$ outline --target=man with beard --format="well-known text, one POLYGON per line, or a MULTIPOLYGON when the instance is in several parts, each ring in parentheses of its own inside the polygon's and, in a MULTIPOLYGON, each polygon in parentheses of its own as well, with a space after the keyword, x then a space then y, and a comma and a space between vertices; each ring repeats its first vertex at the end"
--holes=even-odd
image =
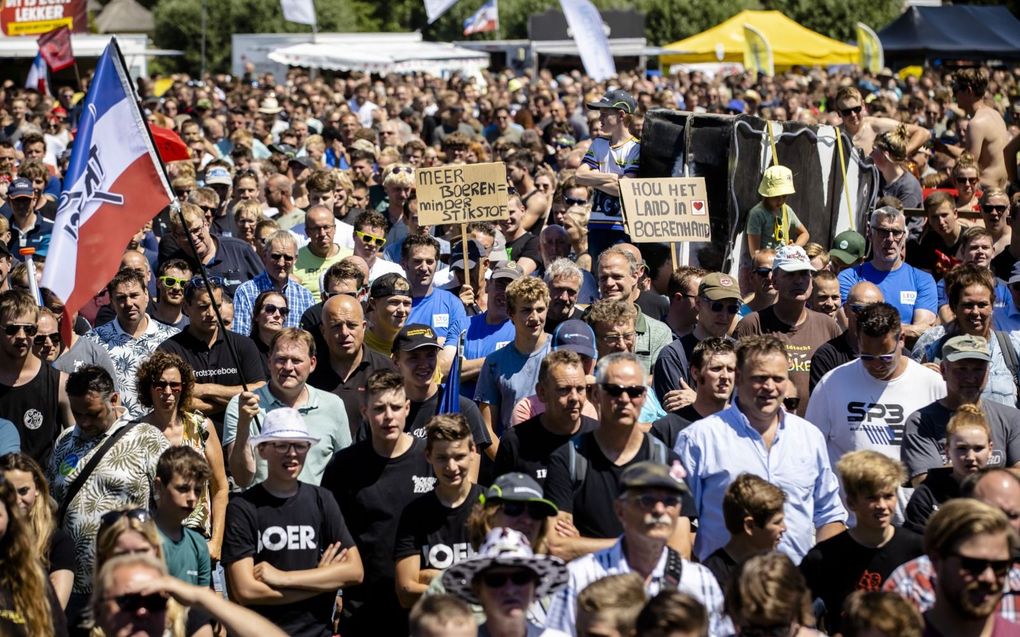
MULTIPOLYGON (((910 414, 945 395, 945 383, 939 374, 903 355, 903 337, 897 310, 887 303, 876 303, 862 310, 858 317, 858 359, 831 371, 816 384, 806 411, 806 419, 819 428, 826 438, 830 463, 833 467, 849 452, 868 449, 880 452, 899 462, 906 420, 910 414)), ((899 490, 895 521, 902 524, 904 507, 909 498, 909 492, 899 490)))
POLYGON ((651 597, 662 591, 673 589, 690 595, 706 607, 710 620, 709 635, 730 635, 732 627, 723 610, 722 592, 712 572, 706 567, 684 559, 669 543, 680 523, 681 501, 689 492, 681 477, 667 466, 649 461, 633 463, 623 470, 613 507, 622 527, 622 535, 606 548, 570 562, 568 586, 554 596, 547 617, 547 626, 575 635, 577 596, 589 584, 606 576, 633 573, 640 575, 645 584, 646 593, 651 597))
MULTIPOLYGON (((777 294, 777 303, 759 312, 752 313, 739 322, 733 335, 738 338, 758 334, 774 334, 784 342, 789 356, 790 370, 789 380, 795 385, 797 396, 808 397, 811 358, 818 348, 831 339, 839 335, 840 330, 834 319, 806 307, 812 288, 811 274, 815 270, 803 248, 796 245, 787 245, 778 249, 773 262, 773 279, 777 294)), ((796 412, 802 417, 806 411, 806 401, 801 401, 796 412)))
POLYGON ((1020 626, 1005 619, 995 611, 1006 591, 1006 579, 1018 541, 1008 519, 1000 510, 974 500, 954 499, 943 505, 930 519, 925 534, 925 550, 934 568, 936 580, 934 605, 924 614, 925 634, 931 637, 951 636, 958 637, 986 636, 1001 637, 1020 634, 1020 626))
POLYGON ((461 369, 461 394, 470 398, 474 397, 477 378, 487 355, 505 346, 515 339, 515 327, 508 314, 506 291, 509 284, 524 276, 516 265, 506 265, 493 271, 485 286, 487 297, 486 311, 470 318, 464 342, 463 357, 461 369))

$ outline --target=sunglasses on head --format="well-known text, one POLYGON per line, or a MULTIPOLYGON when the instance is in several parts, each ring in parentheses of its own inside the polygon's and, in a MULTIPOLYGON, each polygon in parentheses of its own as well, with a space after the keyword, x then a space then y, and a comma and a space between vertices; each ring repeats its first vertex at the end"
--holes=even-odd
POLYGON ((35 324, 22 324, 12 323, 4 326, 4 331, 7 336, 15 336, 23 330, 28 337, 33 337, 37 334, 38 328, 35 324))
POLYGON ((860 114, 862 111, 862 106, 858 105, 858 106, 843 109, 839 109, 839 113, 843 116, 847 116, 851 114, 860 114))
POLYGON ((500 588, 511 582, 515 585, 522 586, 537 580, 537 576, 533 571, 521 569, 510 573, 502 572, 485 572, 480 575, 481 580, 487 587, 494 588, 500 588))
POLYGON ((147 612, 152 613, 164 612, 167 609, 168 599, 160 594, 153 593, 145 595, 138 593, 131 593, 108 598, 115 602, 122 612, 134 615, 140 610, 144 608, 147 612))
POLYGON ((624 386, 608 383, 603 383, 599 386, 612 397, 617 398, 626 393, 629 398, 634 399, 642 397, 646 391, 646 387, 642 386, 624 386))
POLYGON ((100 533, 106 528, 114 524, 123 517, 143 523, 152 519, 148 509, 138 508, 133 509, 109 511, 101 516, 99 529, 100 533))
POLYGON ((394 166, 389 169, 389 174, 393 175, 397 175, 401 173, 405 173, 411 175, 414 173, 413 168, 409 167, 394 166))
POLYGON ((278 313, 285 318, 290 315, 290 311, 289 307, 283 306, 279 306, 272 304, 263 304, 262 312, 268 315, 272 315, 278 313))
POLYGON ((183 288, 188 282, 188 280, 180 278, 169 276, 160 276, 158 279, 165 287, 170 288, 176 288, 178 287, 183 288))
POLYGON ((800 396, 793 396, 791 397, 785 397, 782 402, 784 407, 787 411, 795 411, 799 407, 800 401, 800 396))
POLYGON ((380 237, 360 231, 355 231, 356 236, 366 245, 374 245, 379 248, 383 248, 388 240, 384 237, 380 237))
POLYGON ((1012 564, 1012 560, 1008 559, 1002 560, 991 560, 964 556, 957 553, 955 555, 960 562, 960 567, 973 577, 978 577, 984 573, 988 568, 991 568, 996 577, 1001 579, 1007 575, 1012 564))
MULTIPOLYGON (((196 276, 187 282, 185 289, 187 291, 200 288, 204 288, 204 282, 202 276, 196 276)), ((222 288, 224 284, 224 278, 217 276, 206 276, 207 280, 212 288, 222 288)))
POLYGON ((527 513, 527 516, 535 520, 540 520, 549 517, 549 513, 547 507, 537 502, 501 501, 501 510, 506 516, 515 518, 519 517, 527 513))
POLYGON ((44 346, 48 342, 57 345, 61 343, 61 337, 58 331, 50 334, 38 334, 34 337, 33 342, 35 346, 40 347, 44 346))

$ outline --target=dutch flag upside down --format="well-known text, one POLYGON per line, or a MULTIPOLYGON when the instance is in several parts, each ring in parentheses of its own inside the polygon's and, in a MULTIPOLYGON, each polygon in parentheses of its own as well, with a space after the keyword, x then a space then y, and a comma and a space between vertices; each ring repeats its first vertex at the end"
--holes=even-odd
POLYGON ((59 203, 42 283, 66 302, 65 319, 79 309, 111 279, 116 272, 124 249, 133 235, 172 201, 172 192, 151 139, 115 39, 100 58, 94 79, 86 97, 59 203))

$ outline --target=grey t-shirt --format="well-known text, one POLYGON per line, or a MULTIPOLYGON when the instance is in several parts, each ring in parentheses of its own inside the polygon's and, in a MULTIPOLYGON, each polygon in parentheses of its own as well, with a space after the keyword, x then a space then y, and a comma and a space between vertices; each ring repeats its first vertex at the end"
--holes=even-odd
POLYGON ((503 431, 510 426, 514 405, 521 399, 534 394, 541 362, 550 350, 551 338, 547 338, 544 345, 529 355, 521 354, 512 342, 486 356, 478 377, 474 398, 476 402, 489 404, 493 414, 493 428, 497 436, 501 436, 503 431))
POLYGON ((116 383, 118 378, 115 368, 107 350, 102 346, 90 340, 79 337, 75 343, 61 354, 57 359, 53 361, 52 366, 59 371, 71 374, 85 366, 92 365, 101 367, 109 373, 116 383))
MULTIPOLYGON (((906 466, 911 479, 932 469, 946 466, 948 462, 945 437, 948 423, 954 412, 936 401, 911 414, 907 419, 901 450, 901 460, 906 466)), ((982 400, 980 404, 990 428, 993 446, 988 467, 1010 467, 1020 462, 1020 409, 987 400, 982 400)))

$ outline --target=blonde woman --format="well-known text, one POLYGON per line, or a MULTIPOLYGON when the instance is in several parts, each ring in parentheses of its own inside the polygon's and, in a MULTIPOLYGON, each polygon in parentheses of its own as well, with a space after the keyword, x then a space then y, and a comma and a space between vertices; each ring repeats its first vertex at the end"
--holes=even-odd
POLYGON ((0 472, 5 480, 15 489, 20 509, 31 529, 31 536, 34 546, 46 565, 50 581, 61 607, 66 607, 72 589, 74 577, 74 545, 69 535, 57 526, 54 519, 54 511, 46 479, 39 465, 28 455, 21 453, 13 453, 0 457, 0 472))
POLYGON ((951 174, 952 184, 957 189, 956 207, 959 212, 971 213, 980 210, 978 194, 979 180, 979 170, 978 165, 972 154, 964 152, 957 160, 951 174))
POLYGON ((568 208, 564 216, 564 226, 571 244, 572 258, 581 269, 591 271, 592 259, 588 252, 588 221, 590 210, 586 205, 575 205, 568 208))

